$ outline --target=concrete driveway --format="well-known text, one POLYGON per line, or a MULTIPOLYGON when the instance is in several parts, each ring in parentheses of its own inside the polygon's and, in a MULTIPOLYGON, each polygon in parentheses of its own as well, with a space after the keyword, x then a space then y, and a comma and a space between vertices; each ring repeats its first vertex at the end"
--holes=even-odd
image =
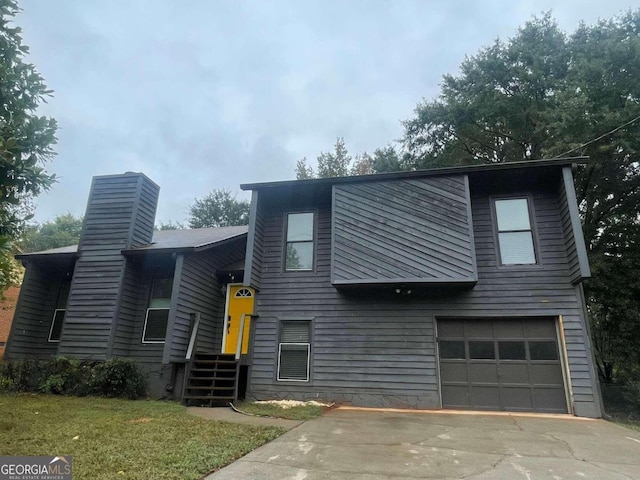
POLYGON ((295 480, 338 479, 374 480, 385 479, 523 479, 527 480, 542 479, 640 479, 640 433, 600 420, 586 420, 569 417, 556 417, 443 413, 407 413, 400 411, 385 411, 336 409, 314 420, 306 422, 210 476, 206 480, 240 479, 295 480))

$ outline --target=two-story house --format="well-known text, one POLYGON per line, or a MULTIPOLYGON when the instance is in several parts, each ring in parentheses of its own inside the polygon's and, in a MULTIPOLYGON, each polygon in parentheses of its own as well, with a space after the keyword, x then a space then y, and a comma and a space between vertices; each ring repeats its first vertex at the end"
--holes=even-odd
POLYGON ((248 392, 254 398, 320 399, 366 406, 496 410, 571 413, 579 416, 600 417, 601 404, 588 331, 582 281, 590 275, 575 195, 571 159, 448 168, 367 176, 249 184, 241 187, 252 192, 251 219, 243 284, 257 291, 252 329, 248 392))
POLYGON ((602 409, 587 324, 582 281, 590 275, 572 176, 573 158, 337 178, 242 185, 252 192, 250 227, 153 232, 159 186, 140 173, 94 177, 79 245, 20 256, 27 269, 5 355, 10 359, 70 356, 101 361, 113 357, 133 357, 150 375, 150 393, 211 405, 246 395, 256 399, 316 399, 367 406, 552 412, 599 418, 602 409))

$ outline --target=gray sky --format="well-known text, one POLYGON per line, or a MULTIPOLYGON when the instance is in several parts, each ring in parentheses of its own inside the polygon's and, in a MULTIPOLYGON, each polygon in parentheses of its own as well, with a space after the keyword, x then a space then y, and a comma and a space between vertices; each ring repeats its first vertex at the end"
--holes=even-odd
POLYGON ((55 95, 40 111, 59 120, 57 156, 48 166, 60 179, 51 191, 37 198, 36 220, 45 221, 65 212, 83 215, 92 176, 141 170, 161 186, 157 222, 185 221, 192 200, 222 186, 238 192, 240 183, 293 179, 296 160, 306 156, 313 164, 320 151, 331 150, 336 137, 344 137, 351 154, 374 150, 402 136, 401 120, 408 119, 419 100, 436 96, 443 73, 455 73, 465 55, 472 55, 499 36, 506 40, 531 16, 550 9, 564 30, 573 31, 582 19, 588 24, 637 6, 637 0, 493 1, 456 0, 390 1, 282 1, 54 0, 21 0, 22 13, 16 18, 32 54, 27 59, 36 65, 55 95))

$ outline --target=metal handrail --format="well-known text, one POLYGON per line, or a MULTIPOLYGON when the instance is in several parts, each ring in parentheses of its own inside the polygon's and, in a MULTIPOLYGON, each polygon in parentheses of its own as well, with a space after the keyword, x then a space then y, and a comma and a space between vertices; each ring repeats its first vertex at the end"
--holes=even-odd
POLYGON ((240 359, 242 352, 242 347, 244 339, 244 335, 245 325, 246 314, 242 314, 240 323, 240 327, 238 337, 235 356, 235 359, 238 360, 240 359))
POLYGON ((190 361, 194 350, 200 321, 200 312, 195 312, 195 320, 190 339, 185 359, 190 361))

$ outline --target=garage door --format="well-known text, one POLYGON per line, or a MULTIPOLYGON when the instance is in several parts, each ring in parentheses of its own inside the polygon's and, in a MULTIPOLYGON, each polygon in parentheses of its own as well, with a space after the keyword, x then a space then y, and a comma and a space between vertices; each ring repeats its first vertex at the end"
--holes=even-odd
POLYGON ((438 321, 438 344, 442 402, 444 408, 567 413, 567 404, 556 330, 555 319, 448 319, 438 321))

